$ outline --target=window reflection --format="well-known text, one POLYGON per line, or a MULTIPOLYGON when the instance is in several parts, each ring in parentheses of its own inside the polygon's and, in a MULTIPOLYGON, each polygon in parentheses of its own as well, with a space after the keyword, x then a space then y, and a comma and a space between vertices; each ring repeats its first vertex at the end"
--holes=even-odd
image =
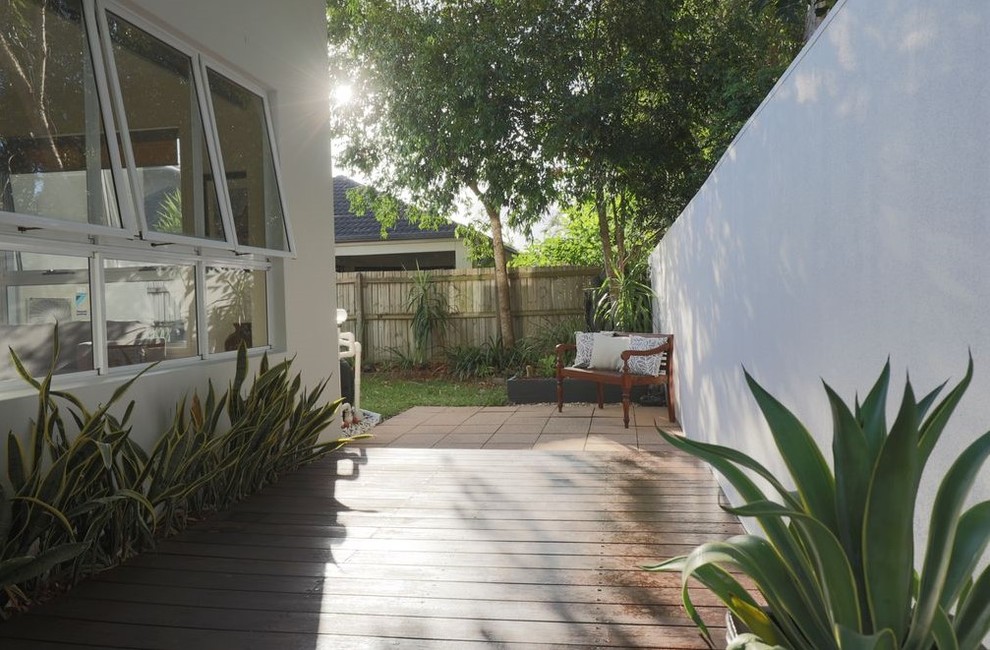
POLYGON ((60 344, 60 353, 55 365, 56 374, 93 369, 89 271, 87 258, 0 250, 0 338, 3 342, 3 353, 0 357, 0 380, 15 379, 19 376, 6 348, 12 347, 28 371, 34 376, 44 375, 51 366, 54 328, 58 324, 60 344))
POLYGON ((240 268, 220 267, 208 267, 206 271, 206 297, 208 328, 208 349, 212 353, 237 350, 241 342, 247 347, 260 347, 268 345, 266 271, 240 268))
POLYGON ((80 0, 24 0, 19 2, 0 2, 0 37, 4 46, 0 63, 0 210, 85 224, 120 227, 105 133, 80 0))
POLYGON ((105 296, 107 319, 107 360, 110 367, 194 356, 198 353, 196 331, 195 274, 193 265, 165 264, 157 265, 108 259, 105 268, 105 296))
POLYGON ((263 98, 213 70, 208 70, 208 83, 220 144, 221 153, 238 245, 284 251, 288 250, 285 222, 274 166, 275 162, 267 127, 263 98))
POLYGON ((129 173, 134 174, 141 203, 149 228, 154 231, 223 241, 224 233, 219 208, 194 79, 192 58, 112 13, 107 11, 107 21, 115 66, 113 72, 118 80, 127 120, 128 134, 133 160, 129 162, 129 173))

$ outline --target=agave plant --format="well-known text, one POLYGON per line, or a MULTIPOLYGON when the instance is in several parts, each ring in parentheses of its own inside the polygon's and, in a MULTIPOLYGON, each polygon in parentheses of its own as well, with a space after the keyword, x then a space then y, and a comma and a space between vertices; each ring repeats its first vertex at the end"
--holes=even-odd
POLYGON ((746 373, 747 382, 767 422, 778 451, 788 469, 793 490, 768 469, 740 451, 660 432, 669 443, 707 462, 735 487, 745 504, 726 511, 757 520, 766 536, 742 535, 701 545, 689 554, 652 566, 648 570, 681 572, 684 606, 710 644, 709 632, 690 600, 688 582, 695 578, 716 595, 750 631, 736 639, 730 648, 809 650, 976 650, 990 630, 990 568, 976 571, 990 540, 990 500, 966 508, 967 495, 990 452, 990 432, 981 435, 960 454, 941 481, 932 510, 927 547, 920 575, 914 569, 914 516, 921 475, 948 421, 972 378, 972 359, 964 378, 942 401, 935 403, 944 384, 918 400, 908 380, 897 416, 888 431, 885 415, 890 370, 889 362, 865 399, 849 408, 829 386, 825 386, 833 417, 832 470, 809 432, 795 416, 746 373), (762 607, 732 574, 737 571, 748 576, 766 604, 762 607), (772 495, 765 494, 748 472, 755 474, 772 488, 772 495))

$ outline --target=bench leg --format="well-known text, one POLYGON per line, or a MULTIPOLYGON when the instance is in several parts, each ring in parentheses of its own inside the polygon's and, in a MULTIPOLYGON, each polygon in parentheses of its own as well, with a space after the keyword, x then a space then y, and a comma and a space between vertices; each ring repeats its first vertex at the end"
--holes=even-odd
POLYGON ((596 384, 597 392, 598 408, 603 408, 603 384, 600 382, 596 384))
POLYGON ((624 373, 622 378, 623 380, 621 385, 622 391, 623 416, 624 422, 624 426, 627 430, 629 427, 629 416, 630 398, 632 383, 628 375, 624 373))
POLYGON ((676 423, 675 410, 675 401, 672 382, 668 381, 666 385, 668 418, 671 423, 672 424, 676 423))
POLYGON ((558 413, 562 412, 563 396, 563 377, 559 376, 557 378, 557 385, 556 389, 557 403, 558 413))

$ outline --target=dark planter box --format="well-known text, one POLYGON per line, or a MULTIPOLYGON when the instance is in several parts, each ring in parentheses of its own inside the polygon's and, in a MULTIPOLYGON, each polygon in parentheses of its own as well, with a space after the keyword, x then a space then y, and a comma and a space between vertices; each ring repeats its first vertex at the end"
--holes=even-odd
MULTIPOLYGON (((511 377, 507 381, 508 402, 515 404, 546 403, 556 403, 557 399, 556 392, 557 383, 555 378, 536 377, 532 378, 511 377)), ((597 403, 597 385, 593 382, 567 378, 564 381, 564 401, 568 403, 574 402, 597 403)), ((604 385, 603 395, 605 403, 621 403, 621 387, 613 385, 604 385)), ((637 401, 643 396, 647 388, 643 386, 633 386, 630 399, 637 401)))

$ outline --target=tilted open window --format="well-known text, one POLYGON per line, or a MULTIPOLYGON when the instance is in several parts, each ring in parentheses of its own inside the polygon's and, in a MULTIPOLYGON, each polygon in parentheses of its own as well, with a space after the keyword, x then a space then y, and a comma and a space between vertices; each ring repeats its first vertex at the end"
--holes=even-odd
MULTIPOLYGON (((269 310, 272 257, 292 256, 292 238, 281 189, 277 149, 265 88, 219 61, 206 61, 197 48, 113 0, 0 0, 0 325, 5 343, 15 344, 31 374, 44 374, 51 364, 50 338, 57 322, 63 345, 55 373, 110 371, 115 367, 229 354, 243 343, 250 348, 270 347, 269 310)), ((15 381, 17 369, 0 363, 0 382, 15 381)))

